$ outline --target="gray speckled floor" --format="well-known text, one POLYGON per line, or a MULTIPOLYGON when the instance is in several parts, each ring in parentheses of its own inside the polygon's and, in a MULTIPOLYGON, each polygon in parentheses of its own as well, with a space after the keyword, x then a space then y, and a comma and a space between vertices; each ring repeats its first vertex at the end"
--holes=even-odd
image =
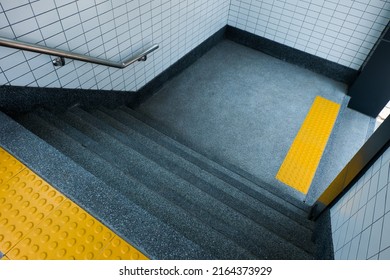
POLYGON ((169 82, 149 100, 140 106, 139 110, 148 116, 161 122, 176 133, 195 149, 220 162, 228 162, 252 174, 270 184, 301 200, 306 200, 309 204, 317 197, 339 170, 340 166, 347 162, 362 144, 366 136, 370 118, 345 108, 338 121, 337 132, 332 135, 332 144, 335 148, 325 154, 320 176, 316 176, 314 183, 315 189, 310 190, 308 197, 292 189, 274 178, 315 97, 319 95, 341 104, 345 98, 346 86, 323 76, 226 40, 220 43, 195 63, 169 82))

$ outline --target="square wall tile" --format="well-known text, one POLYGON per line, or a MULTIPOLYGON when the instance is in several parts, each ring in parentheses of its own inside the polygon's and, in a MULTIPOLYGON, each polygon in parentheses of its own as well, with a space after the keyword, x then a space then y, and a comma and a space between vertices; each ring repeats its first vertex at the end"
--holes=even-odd
POLYGON ((386 188, 382 188, 382 190, 377 193, 376 198, 375 205, 374 216, 373 220, 375 221, 382 217, 385 213, 386 192, 387 190, 386 188))
POLYGON ((28 86, 30 84, 35 82, 35 78, 32 74, 31 72, 28 72, 23 75, 20 76, 16 79, 12 81, 12 83, 18 86, 28 86))
POLYGON ((57 10, 55 10, 55 9, 39 15, 35 17, 36 21, 37 21, 40 28, 42 28, 44 27, 60 20, 57 10))
POLYGON ((379 260, 390 260, 390 247, 380 252, 379 256, 379 260))
MULTIPOLYGON (((29 40, 39 42, 41 38, 34 39, 40 32, 45 43, 52 46, 65 48, 70 40, 77 38, 81 34, 72 34, 73 31, 80 31, 79 27, 83 27, 87 42, 101 38, 104 46, 95 46, 100 52, 107 45, 108 57, 118 57, 123 47, 110 47, 110 39, 107 41, 102 37, 114 30, 115 38, 127 32, 130 36, 130 47, 134 52, 151 43, 159 43, 162 49, 175 50, 174 56, 170 54, 157 63, 158 67, 152 70, 138 72, 129 83, 134 83, 138 87, 144 84, 169 66, 228 23, 232 25, 293 47, 342 64, 357 69, 362 63, 387 23, 389 15, 389 5, 374 0, 367 3, 354 1, 345 2, 323 1, 287 1, 249 0, 184 1, 180 2, 168 1, 127 1, 61 0, 29 1, 18 0, 14 1, 3 1, 2 6, 11 24, 10 30, 2 30, 3 35, 29 36, 29 40), (345 27, 349 29, 335 40, 331 39, 345 27), (348 42, 355 44, 355 48, 347 47, 348 42), (335 52, 335 44, 342 48, 335 52), (365 47, 367 52, 359 51, 365 47), (314 42, 312 38, 319 40, 314 42), (318 35, 325 34, 327 37, 318 35), (179 30, 183 31, 178 35, 179 30)), ((87 86, 98 87, 89 81, 87 86)), ((77 47, 84 50, 92 46, 77 47)), ((60 85, 60 81, 50 83, 60 85)), ((123 85, 123 91, 127 85, 123 85)))
POLYGON ((375 208, 375 204, 376 200, 375 197, 368 202, 366 207, 364 220, 363 225, 363 229, 364 229, 371 225, 373 221, 373 217, 375 208))
POLYGON ((5 15, 5 13, 0 13, 0 29, 10 25, 9 21, 8 20, 5 15))
POLYGON ((379 190, 383 188, 387 185, 389 177, 390 167, 390 161, 388 161, 381 166, 379 173, 379 179, 378 186, 379 190))
POLYGON ((17 51, 7 56, 0 59, 0 64, 3 71, 7 71, 7 70, 12 68, 16 66, 15 65, 21 64, 21 63, 25 62, 25 58, 23 55, 22 51, 17 51))
POLYGON ((379 253, 381 239, 382 231, 383 218, 374 223, 371 228, 371 231, 369 243, 367 255, 367 258, 370 258, 379 253))
POLYGON ((7 10, 16 9, 19 7, 28 5, 30 1, 28 0, 14 0, 12 1, 3 1, 2 5, 4 10, 7 11, 7 10))
POLYGON ((16 23, 18 23, 34 17, 34 15, 30 5, 23 5, 7 11, 6 14, 10 24, 13 25, 16 23))
POLYGON ((384 250, 389 247, 390 247, 390 212, 389 212, 384 216, 383 223, 382 235, 381 237, 380 250, 384 250))
POLYGON ((357 255, 356 259, 361 260, 366 260, 367 258, 367 252, 370 239, 371 228, 368 228, 362 232, 359 242, 359 246, 357 255))
POLYGON ((8 84, 8 80, 7 80, 5 75, 4 75, 3 71, 0 71, 0 85, 3 85, 8 84))
MULTIPOLYGON (((29 70, 30 70, 28 65, 27 62, 23 62, 9 69, 4 71, 4 73, 8 81, 11 82, 15 80, 29 72, 29 70)), ((19 84, 20 86, 20 83, 19 84)))
MULTIPOLYGON (((344 30, 345 38, 339 38, 337 43, 345 49, 345 44, 349 42, 353 37, 362 40, 363 45, 367 39, 370 43, 375 43, 379 36, 373 28, 377 23, 381 23, 383 10, 374 6, 375 4, 352 1, 343 1, 339 2, 331 1, 283 1, 253 0, 249 2, 243 0, 231 2, 228 22, 232 25, 250 32, 254 29, 256 34, 266 34, 265 36, 273 40, 275 35, 282 27, 286 28, 282 15, 287 11, 290 19, 288 21, 291 25, 290 29, 298 32, 295 39, 289 38, 289 42, 298 41, 302 33, 315 37, 319 35, 319 39, 324 40, 322 34, 329 30, 337 34, 345 27, 348 31, 344 30), (257 25, 264 25, 263 22, 267 23, 263 33, 258 32, 259 29, 253 26, 254 21, 249 25, 250 18, 254 17, 253 12, 258 7, 260 7, 260 14, 258 18, 257 25), (308 34, 301 27, 316 31, 308 34), (367 35, 372 36, 374 42, 371 41, 367 35), (322 32, 319 28, 323 28, 322 32)), ((341 56, 346 53, 343 49, 339 54, 332 53, 332 60, 357 70, 366 58, 362 57, 357 60, 354 59, 358 50, 351 50, 348 56, 341 56)), ((313 54, 312 48, 305 48, 306 43, 300 42, 293 47, 313 54)), ((315 51, 315 55, 329 60, 328 50, 315 51)), ((319 45, 331 50, 332 46, 324 46, 321 41, 319 45)), ((390 12, 385 13, 388 22, 390 12)), ((277 41, 286 44, 279 38, 284 38, 279 36, 277 41)), ((378 31, 381 33, 384 27, 380 26, 378 31)), ((290 35, 288 31, 285 37, 290 35)), ((307 38, 303 40, 311 41, 307 38)))
POLYGON ((346 259, 353 260, 355 260, 357 258, 358 248, 359 250, 360 235, 357 235, 351 242, 351 244, 350 249, 348 255, 346 259))

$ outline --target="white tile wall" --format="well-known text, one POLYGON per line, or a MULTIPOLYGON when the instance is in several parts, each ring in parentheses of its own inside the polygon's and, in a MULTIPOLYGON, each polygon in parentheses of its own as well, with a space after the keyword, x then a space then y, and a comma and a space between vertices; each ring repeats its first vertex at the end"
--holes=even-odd
POLYGON ((359 69, 388 22, 390 18, 390 1, 382 0, 280 0, 231 0, 228 24, 238 28, 292 47, 301 50, 354 69, 359 69))
POLYGON ((390 260, 390 147, 365 174, 331 210, 331 218, 334 250, 336 259, 383 259, 390 260))
POLYGON ((12 0, 0 1, 0 36, 43 45, 109 59, 120 60, 141 50, 155 43, 159 44, 160 48, 148 57, 146 62, 136 63, 123 70, 69 60, 64 67, 58 68, 51 65, 49 56, 0 47, 0 84, 27 86, 54 87, 117 90, 137 90, 221 28, 226 25, 229 11, 229 0, 179 0, 175 1, 165 0, 12 0))
POLYGON ((226 24, 236 27, 355 69, 359 68, 389 20, 390 14, 390 0, 357 0, 353 1, 329 0, 215 0, 211 1, 203 0, 61 0, 16 0, 18 1, 0 1, 0 36, 114 60, 119 60, 157 42, 161 47, 144 63, 139 63, 120 70, 68 60, 66 67, 56 68, 50 65, 51 57, 0 47, 0 84, 27 86, 104 89, 109 90, 137 90, 226 24))

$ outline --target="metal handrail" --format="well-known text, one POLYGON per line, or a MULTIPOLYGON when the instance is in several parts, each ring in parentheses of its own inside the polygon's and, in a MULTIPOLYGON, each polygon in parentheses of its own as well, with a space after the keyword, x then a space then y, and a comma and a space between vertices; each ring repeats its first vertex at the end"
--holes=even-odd
POLYGON ((61 66, 65 64, 63 58, 67 58, 87 62, 102 65, 118 68, 124 68, 133 63, 137 61, 144 61, 147 59, 147 55, 160 47, 156 44, 134 56, 129 57, 120 62, 116 62, 104 59, 93 57, 86 55, 73 53, 68 51, 60 50, 47 47, 19 41, 6 38, 0 36, 0 46, 3 46, 18 49, 39 53, 51 55, 60 57, 58 59, 54 59, 53 64, 57 66, 61 66))

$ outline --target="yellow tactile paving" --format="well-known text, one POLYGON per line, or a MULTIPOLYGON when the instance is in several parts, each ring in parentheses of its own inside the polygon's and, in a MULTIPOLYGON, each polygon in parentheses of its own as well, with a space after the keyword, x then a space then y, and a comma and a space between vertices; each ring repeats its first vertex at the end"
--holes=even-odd
POLYGON ((64 196, 55 190, 29 170, 25 169, 0 186, 0 251, 6 253, 19 241, 37 225, 62 202, 66 199, 64 196))
POLYGON ((34 228, 33 232, 16 245, 8 254, 13 259, 94 259, 98 256, 114 237, 114 233, 107 228, 71 201, 67 200, 59 207, 52 212, 41 224, 34 228))
POLYGON ((116 236, 111 240, 109 244, 103 251, 99 258, 100 259, 104 260, 105 259, 110 260, 108 259, 125 260, 146 260, 147 258, 143 255, 141 254, 126 242, 122 239, 120 237, 116 236))
POLYGON ((0 186, 0 251, 7 255, 2 258, 9 259, 102 259, 148 259, 143 254, 119 237, 108 228, 92 216, 52 187, 30 170, 24 166, 0 147, 0 167, 6 167, 0 175, 2 180, 0 186))
POLYGON ((340 105, 334 102, 321 97, 317 96, 287 154, 285 159, 275 177, 282 182, 305 194, 307 193, 314 176, 317 168, 339 112, 340 105))
POLYGON ((3 149, 0 146, 0 185, 4 183, 10 179, 25 168, 26 167, 22 164, 3 149))

